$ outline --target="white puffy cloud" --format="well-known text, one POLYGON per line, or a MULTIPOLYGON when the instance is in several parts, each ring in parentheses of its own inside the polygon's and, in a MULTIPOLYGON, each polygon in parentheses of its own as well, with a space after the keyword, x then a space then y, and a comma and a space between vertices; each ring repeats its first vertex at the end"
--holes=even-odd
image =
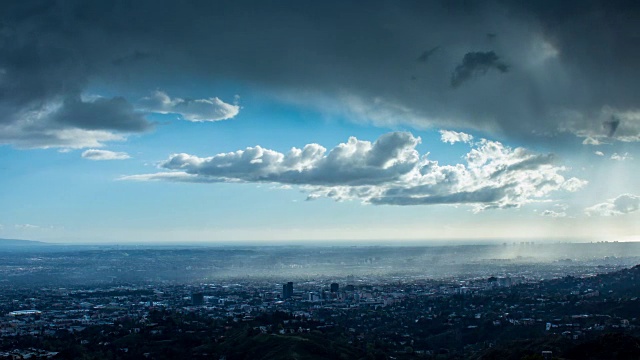
POLYGON ((588 181, 572 177, 564 182, 563 184, 563 188, 571 192, 575 192, 581 189, 588 184, 588 181))
POLYGON ((582 142, 583 145, 593 145, 595 146, 604 144, 603 142, 596 138, 590 137, 592 136, 587 136, 582 142))
POLYGON ((605 202, 586 208, 585 213, 591 216, 616 216, 635 212, 640 210, 640 196, 629 194, 623 194, 615 198, 609 199, 605 202))
POLYGON ((611 155, 610 159, 613 160, 618 161, 633 160, 633 156, 632 156, 627 152, 626 152, 622 154, 615 153, 611 155))
POLYGON ((594 154, 598 156, 604 156, 604 153, 600 151, 595 151, 594 154))
POLYGON ((327 153, 325 148, 317 144, 308 144, 301 149, 293 148, 286 154, 256 146, 230 153, 219 154, 208 158, 202 158, 187 154, 175 154, 161 164, 164 169, 178 170, 208 178, 254 182, 273 182, 290 184, 330 186, 335 185, 374 185, 396 180, 414 169, 419 160, 419 154, 414 148, 421 139, 413 137, 410 133, 397 132, 383 135, 375 142, 361 141, 352 136, 347 142, 339 145, 327 153))
POLYGON ((286 154, 256 146, 234 152, 220 154, 205 158, 187 154, 175 154, 159 164, 165 171, 153 174, 126 176, 123 180, 149 181, 154 180, 193 182, 261 182, 300 186, 308 195, 309 200, 325 196, 337 200, 360 200, 366 203, 383 205, 471 204, 477 210, 516 207, 545 198, 552 192, 559 190, 576 191, 585 185, 586 181, 575 178, 566 179, 561 173, 567 169, 555 164, 555 157, 551 154, 534 154, 523 148, 510 148, 498 142, 483 139, 473 145, 462 164, 444 165, 419 154, 415 148, 421 139, 406 132, 394 132, 383 135, 374 142, 359 140, 353 137, 329 151, 317 144, 308 144, 301 149, 293 148, 286 154))
POLYGON ((236 116, 239 112, 241 106, 226 103, 216 97, 205 99, 194 99, 196 100, 169 97, 165 92, 160 91, 156 91, 152 96, 141 99, 137 105, 140 109, 151 112, 167 114, 168 113, 178 114, 185 120, 196 122, 217 121, 230 119, 236 116))
POLYGON ((441 137, 441 141, 447 143, 453 144, 459 142, 469 143, 473 140, 473 136, 469 134, 463 132, 459 132, 447 130, 440 130, 441 137))
POLYGON ((93 160, 121 160, 128 159, 131 157, 125 152, 116 152, 105 150, 94 149, 90 149, 83 152, 81 156, 86 159, 93 160))
POLYGON ((458 204, 462 203, 473 204, 476 210, 516 207, 544 198, 550 193, 557 190, 576 191, 587 183, 575 178, 565 179, 560 173, 566 168, 554 165, 555 158, 552 154, 543 155, 533 154, 522 148, 511 149, 498 142, 482 139, 466 156, 466 164, 446 165, 439 165, 437 161, 423 160, 418 169, 418 173, 409 181, 403 184, 392 184, 378 196, 372 197, 369 201, 376 204, 410 205, 429 204, 458 204))

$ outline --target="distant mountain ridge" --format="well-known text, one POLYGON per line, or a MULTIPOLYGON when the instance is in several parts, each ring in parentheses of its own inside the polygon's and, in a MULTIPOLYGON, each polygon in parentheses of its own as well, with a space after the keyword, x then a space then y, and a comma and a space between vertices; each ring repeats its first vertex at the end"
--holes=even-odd
POLYGON ((12 239, 8 239, 0 238, 0 252, 5 251, 20 251, 37 250, 41 250, 57 248, 58 244, 32 240, 12 239))
POLYGON ((48 243, 40 241, 31 240, 15 239, 10 239, 0 238, 0 246, 7 246, 5 245, 12 246, 50 246, 55 245, 57 244, 48 243))

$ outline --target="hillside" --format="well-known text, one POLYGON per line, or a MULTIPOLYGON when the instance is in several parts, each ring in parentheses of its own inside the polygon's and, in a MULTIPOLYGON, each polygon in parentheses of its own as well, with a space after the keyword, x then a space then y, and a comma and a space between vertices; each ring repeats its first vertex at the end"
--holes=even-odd
POLYGON ((48 246, 52 245, 52 244, 39 241, 30 240, 12 239, 8 239, 0 238, 0 246, 48 246))
POLYGON ((58 249, 58 245, 56 244, 39 241, 30 240, 14 239, 6 239, 0 238, 0 252, 30 251, 50 251, 58 249))

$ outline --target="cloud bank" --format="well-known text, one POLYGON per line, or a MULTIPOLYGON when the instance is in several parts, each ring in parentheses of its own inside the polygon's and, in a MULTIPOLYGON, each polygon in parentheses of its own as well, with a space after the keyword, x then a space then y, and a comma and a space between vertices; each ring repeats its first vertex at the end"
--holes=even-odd
MULTIPOLYGON (((150 127, 118 95, 98 102, 78 100, 91 86, 126 91, 141 96, 157 86, 230 82, 244 84, 276 98, 378 124, 404 124, 417 127, 477 129, 527 141, 548 141, 550 135, 567 132, 594 142, 640 141, 640 115, 636 94, 640 92, 640 41, 640 3, 597 0, 571 0, 555 3, 508 0, 476 2, 440 1, 369 1, 365 7, 360 1, 327 1, 306 3, 290 0, 274 2, 239 1, 182 3, 144 0, 131 2, 26 0, 0 3, 0 142, 23 147, 67 146, 74 147, 95 146, 150 127)), ((192 121, 219 120, 233 116, 234 107, 214 97, 201 101, 152 101, 154 111, 175 112, 192 121)))
POLYGON ((393 132, 381 136, 374 142, 359 140, 354 137, 330 150, 318 144, 308 144, 302 148, 293 148, 286 154, 256 146, 233 152, 204 157, 187 154, 174 154, 158 165, 164 172, 127 176, 122 180, 151 181, 155 180, 204 183, 229 182, 273 183, 287 185, 297 185, 307 193, 310 200, 323 197, 339 200, 357 200, 374 205, 408 205, 467 204, 473 206, 475 210, 518 207, 528 203, 545 199, 555 190, 577 191, 587 182, 576 178, 567 179, 560 174, 565 171, 564 167, 555 165, 555 157, 551 154, 534 154, 523 148, 510 148, 498 142, 483 139, 473 144, 472 149, 467 153, 463 164, 443 165, 425 155, 421 156, 415 148, 422 140, 407 132, 393 132))

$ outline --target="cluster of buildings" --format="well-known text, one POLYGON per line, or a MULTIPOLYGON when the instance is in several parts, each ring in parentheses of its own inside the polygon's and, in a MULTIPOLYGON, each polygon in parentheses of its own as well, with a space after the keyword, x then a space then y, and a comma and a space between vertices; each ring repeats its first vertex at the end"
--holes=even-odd
POLYGON ((28 336, 37 338, 56 337, 71 333, 81 339, 86 328, 93 327, 111 328, 126 323, 130 327, 129 332, 152 331, 162 334, 163 328, 154 328, 152 314, 157 311, 191 315, 228 324, 247 324, 263 334, 294 334, 331 329, 342 332, 351 344, 383 343, 386 347, 398 352, 411 350, 424 355, 456 345, 438 335, 457 329, 464 342, 480 349, 493 346, 503 334, 537 333, 541 336, 553 334, 577 341, 586 338, 591 334, 609 331, 636 331, 640 325, 639 319, 633 315, 640 303, 628 284, 637 284, 639 268, 617 273, 583 277, 568 277, 542 282, 528 280, 523 276, 438 280, 407 280, 389 279, 375 283, 352 277, 336 282, 312 279, 281 283, 262 282, 186 284, 126 284, 92 287, 0 288, 0 351, 17 350, 8 347, 12 339, 28 336), (286 313, 288 319, 269 322, 264 315, 286 313))

